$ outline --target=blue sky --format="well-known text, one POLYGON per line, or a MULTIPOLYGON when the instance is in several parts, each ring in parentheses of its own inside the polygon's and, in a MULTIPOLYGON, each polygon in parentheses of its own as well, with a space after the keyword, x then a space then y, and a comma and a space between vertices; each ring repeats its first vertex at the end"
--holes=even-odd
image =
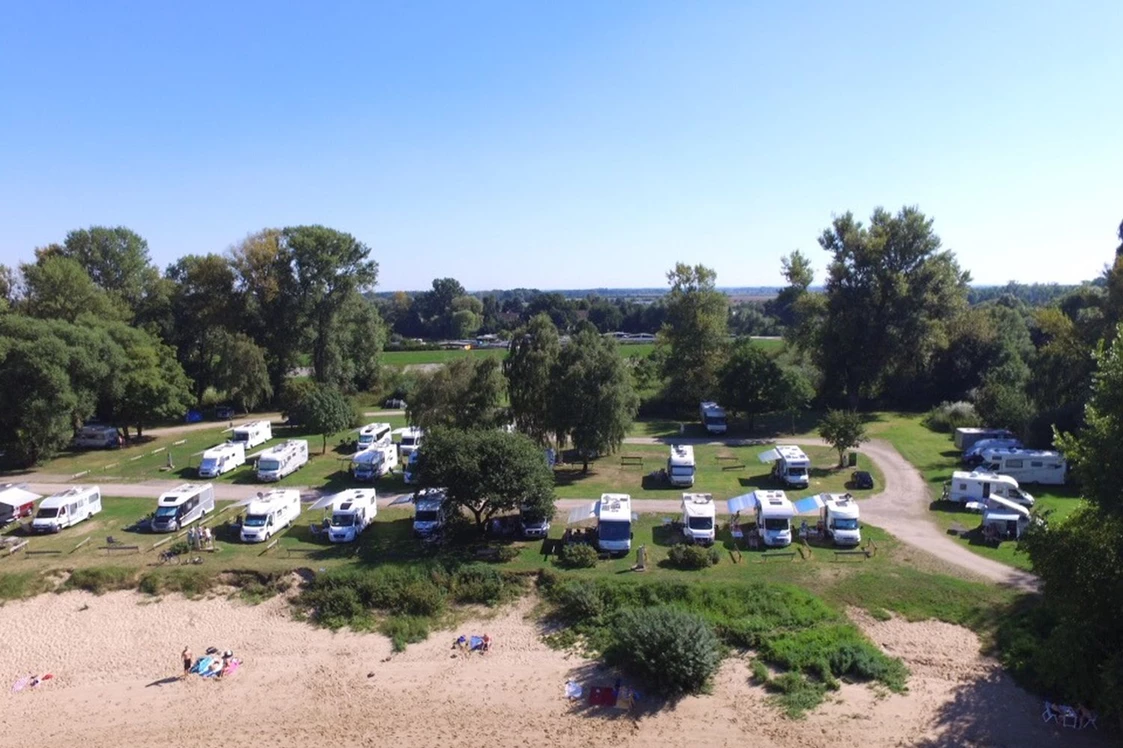
POLYGON ((1096 276, 1112 255, 1123 207, 1123 2, 655 2, 360 2, 1 2, 0 44, 0 262, 14 265, 74 227, 126 224, 146 237, 161 268, 182 254, 222 251, 248 233, 267 226, 321 223, 352 233, 372 247, 383 290, 422 288, 437 276, 455 276, 469 288, 662 286, 666 270, 679 260, 715 267, 720 285, 778 285, 780 254, 802 247, 821 273, 826 255, 815 242, 834 214, 918 204, 977 282, 1076 281, 1096 276))

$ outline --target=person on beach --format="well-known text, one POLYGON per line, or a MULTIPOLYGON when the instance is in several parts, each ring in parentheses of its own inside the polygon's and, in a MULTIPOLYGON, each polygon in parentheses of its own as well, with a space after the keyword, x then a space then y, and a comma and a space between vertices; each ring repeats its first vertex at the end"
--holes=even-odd
POLYGON ((188 646, 185 646, 181 655, 183 663, 183 678, 186 678, 190 672, 193 662, 193 656, 188 646))
POLYGON ((221 659, 221 666, 217 673, 216 677, 220 679, 226 672, 230 665, 230 663, 233 658, 233 652, 230 650, 225 650, 221 659))

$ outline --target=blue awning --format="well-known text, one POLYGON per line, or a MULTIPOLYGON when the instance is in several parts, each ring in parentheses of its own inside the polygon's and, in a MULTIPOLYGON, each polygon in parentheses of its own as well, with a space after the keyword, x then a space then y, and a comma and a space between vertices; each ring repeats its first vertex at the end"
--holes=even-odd
POLYGON ((806 497, 793 502, 793 506, 796 513, 799 514, 816 511, 825 505, 820 495, 817 494, 812 496, 806 497))
POLYGON ((742 511, 754 511, 757 504, 757 499, 754 492, 731 498, 727 502, 727 507, 730 514, 736 514, 742 511))

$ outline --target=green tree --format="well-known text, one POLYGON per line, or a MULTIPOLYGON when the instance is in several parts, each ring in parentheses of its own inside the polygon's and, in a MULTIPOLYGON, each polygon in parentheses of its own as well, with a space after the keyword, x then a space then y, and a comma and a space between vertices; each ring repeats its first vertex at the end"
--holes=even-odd
POLYGON ((219 330, 216 334, 214 353, 216 359, 213 384, 245 412, 251 411, 271 398, 273 394, 263 349, 258 346, 246 335, 219 330))
POLYGON ((778 364, 751 340, 742 339, 734 348, 719 372, 719 389, 722 404, 728 409, 745 416, 751 431, 756 415, 780 409, 779 392, 781 370, 778 364))
POLYGON ((0 313, 10 310, 15 300, 16 278, 14 271, 6 265, 0 263, 0 313))
POLYGON ((198 399, 209 386, 218 387, 216 367, 219 361, 216 348, 230 334, 238 330, 245 317, 243 295, 236 290, 236 273, 229 260, 221 255, 211 254, 203 256, 186 255, 167 268, 166 277, 171 283, 170 303, 173 329, 172 340, 177 349, 178 357, 195 386, 195 394, 198 399))
POLYGON ((716 272, 699 264, 694 267, 679 262, 667 275, 671 289, 666 298, 667 318, 658 336, 663 372, 667 382, 667 396, 684 411, 696 407, 700 401, 709 397, 717 390, 719 370, 724 360, 728 319, 728 298, 716 288, 716 272))
POLYGON ((455 360, 420 379, 408 403, 407 416, 411 423, 427 430, 440 426, 462 429, 490 428, 502 425, 508 417, 501 405, 504 387, 500 361, 491 357, 464 357, 455 360))
POLYGON ((62 245, 52 245, 50 253, 76 260, 88 273, 96 285, 124 302, 130 310, 135 310, 144 296, 147 288, 157 275, 156 269, 151 266, 147 241, 126 227, 95 227, 71 231, 66 237, 62 245))
POLYGON ((791 253, 781 258, 781 273, 787 282, 786 286, 780 291, 775 299, 769 300, 766 305, 766 312, 777 318, 781 325, 786 327, 794 324, 797 318, 796 305, 798 301, 808 290, 814 278, 813 268, 809 259, 799 250, 795 250, 791 253))
POLYGON ((554 398, 553 375, 561 349, 557 329, 548 315, 540 314, 532 317, 527 326, 516 331, 512 339, 509 354, 502 363, 511 409, 517 428, 545 447, 553 430, 551 403, 554 398))
POLYGON ((78 400, 71 387, 68 365, 70 358, 64 344, 57 338, 48 336, 30 340, 0 337, 0 445, 19 465, 30 466, 51 457, 66 446, 73 433, 72 415, 78 406, 78 400))
POLYGON ((428 432, 420 450, 417 467, 420 487, 445 487, 447 498, 454 506, 464 508, 471 512, 481 532, 487 521, 498 512, 510 512, 526 505, 551 517, 554 511, 554 476, 546 462, 541 447, 525 435, 493 429, 481 430, 459 430, 439 427, 428 432))
POLYGON ((386 339, 386 328, 375 305, 355 291, 341 308, 331 346, 331 364, 329 368, 329 380, 334 381, 343 389, 350 392, 372 390, 378 383, 381 371, 380 358, 386 339))
POLYGON ((326 385, 317 385, 307 391, 299 401, 294 404, 291 414, 301 426, 322 436, 322 453, 326 453, 327 436, 355 426, 358 421, 358 415, 351 401, 337 389, 326 385))
POLYGON ((552 377, 555 394, 552 407, 553 428, 561 438, 570 440, 582 458, 584 472, 588 471, 589 460, 593 454, 613 452, 621 445, 638 409, 638 399, 625 364, 617 352, 615 342, 600 335, 590 324, 579 330, 561 351, 552 377))
POLYGON ((807 409, 810 405, 815 396, 815 388, 807 374, 802 369, 795 367, 787 367, 782 370, 776 394, 776 405, 791 419, 791 433, 796 433, 795 419, 799 412, 807 409))
POLYGON ((22 305, 23 311, 32 316, 44 319, 57 319, 72 322, 85 313, 104 319, 123 319, 127 316, 120 304, 115 302, 106 292, 97 287, 86 271, 77 260, 63 256, 41 254, 37 263, 21 265, 26 292, 22 305))
POLYGON ((857 412, 830 409, 819 423, 819 436, 839 452, 839 468, 845 465, 844 455, 848 449, 855 448, 868 439, 861 416, 857 412))
POLYGON ((623 610, 613 628, 614 638, 603 654, 607 663, 623 670, 663 695, 672 697, 702 691, 718 669, 722 658, 722 645, 706 620, 690 612, 669 607, 650 607, 623 610))
POLYGON ((1026 392, 1026 387, 1030 374, 1028 367, 1020 359, 1012 359, 988 372, 983 378, 982 385, 977 389, 974 403, 977 412, 985 424, 997 428, 1007 428, 1025 438, 1028 432, 1029 425, 1036 412, 1034 404, 1026 392))
POLYGON ((114 375, 121 392, 112 405, 113 420, 127 431, 129 426, 135 427, 138 437, 143 435, 143 429, 153 423, 181 418, 194 401, 190 382, 176 358, 173 349, 141 330, 120 325, 109 329, 110 334, 115 337, 125 351, 125 363, 114 375))

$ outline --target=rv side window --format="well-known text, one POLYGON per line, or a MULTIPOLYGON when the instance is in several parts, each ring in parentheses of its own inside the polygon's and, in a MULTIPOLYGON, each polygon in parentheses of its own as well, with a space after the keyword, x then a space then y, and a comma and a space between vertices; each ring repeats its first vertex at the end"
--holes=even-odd
POLYGON ((1031 461, 1030 466, 1034 468, 1039 468, 1043 467, 1043 462, 1037 461, 1031 461))
POLYGON ((962 483, 960 484, 959 485, 959 490, 965 490, 967 489, 967 485, 966 483, 962 483))
POLYGON ((1023 468, 1023 460, 1018 460, 1008 460, 1006 463, 1006 469, 1017 468, 1023 468))

